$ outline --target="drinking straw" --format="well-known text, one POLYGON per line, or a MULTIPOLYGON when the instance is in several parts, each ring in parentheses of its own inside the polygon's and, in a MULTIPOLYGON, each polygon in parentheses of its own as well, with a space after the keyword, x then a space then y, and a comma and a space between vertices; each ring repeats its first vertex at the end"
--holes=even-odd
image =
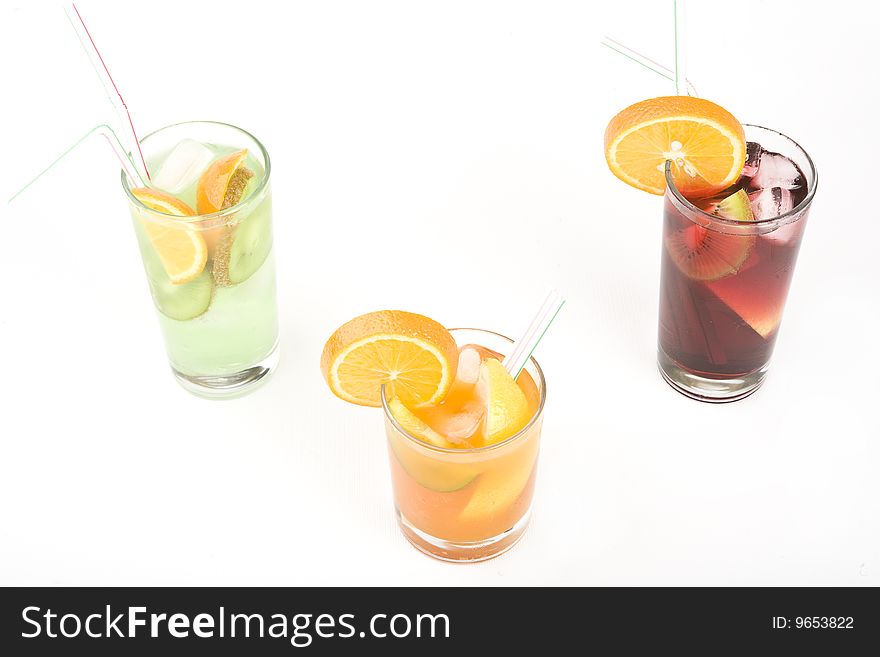
POLYGON ((44 175, 79 145, 95 134, 101 135, 112 149, 133 187, 142 187, 146 186, 144 181, 137 169, 133 166, 131 158, 124 148, 116 134, 110 126, 103 124, 91 129, 64 151, 44 169, 6 201, 10 203, 44 175))
POLYGON ((685 67, 685 61, 686 31, 684 25, 684 0, 673 0, 674 30, 675 54, 675 86, 677 95, 688 95, 685 67))
MULTIPOLYGON (((604 46, 672 82, 676 82, 676 76, 675 71, 654 60, 642 54, 607 36, 606 36, 599 42, 604 46)), ((698 96, 697 90, 689 80, 684 79, 688 92, 684 95, 698 96)))
POLYGON ((126 140, 130 148, 126 149, 133 154, 137 152, 138 158, 131 157, 132 164, 143 180, 150 180, 150 175, 140 145, 129 110, 99 50, 75 4, 71 2, 65 9, 68 19, 76 34, 86 54, 105 90, 111 103, 116 111, 121 124, 124 125, 127 121, 131 134, 126 140))
POLYGON ((136 187, 145 187, 146 184, 139 171, 133 164, 133 160, 130 154, 126 152, 121 142, 116 134, 109 125, 103 124, 95 128, 91 131, 104 137, 106 141, 113 151, 132 185, 136 187))
POLYGON ((531 357, 533 352, 566 301, 557 290, 552 289, 548 294, 539 310, 530 323, 528 327, 520 338, 516 340, 510 354, 504 359, 503 365, 515 380, 531 357))

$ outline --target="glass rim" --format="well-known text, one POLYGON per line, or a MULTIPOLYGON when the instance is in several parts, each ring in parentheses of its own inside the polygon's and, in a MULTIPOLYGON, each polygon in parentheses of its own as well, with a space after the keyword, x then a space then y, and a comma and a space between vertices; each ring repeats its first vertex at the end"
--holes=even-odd
POLYGON ((168 125, 153 131, 142 138, 138 143, 142 144, 151 137, 161 132, 174 128, 191 125, 214 125, 232 129, 250 138, 258 147, 264 162, 264 174, 257 187, 247 199, 234 205, 216 212, 207 214, 198 214, 188 217, 183 217, 159 211, 149 207, 144 204, 132 194, 128 178, 124 170, 121 171, 121 178, 122 186, 129 199, 135 206, 161 218, 171 217, 178 223, 194 223, 203 221, 207 219, 220 219, 241 211, 242 207, 246 206, 264 190, 269 182, 271 170, 271 164, 268 152, 263 144, 250 132, 232 124, 216 121, 195 120, 180 122, 168 125))
MULTIPOLYGON (((386 387, 383 383, 380 390, 380 399, 385 416, 396 430, 409 440, 431 451, 448 454, 483 454, 501 448, 518 439, 530 430, 542 415, 546 397, 546 381, 542 370, 536 359, 532 356, 528 360, 534 365, 538 380, 539 403, 528 423, 516 433, 500 442, 480 447, 474 447, 465 449, 441 447, 429 444, 410 433, 401 426, 388 407, 385 391, 386 387)), ((515 343, 512 339, 496 332, 484 329, 461 327, 448 329, 451 334, 457 331, 471 331, 491 335, 502 339, 511 344, 515 343)))
POLYGON ((667 191, 690 212, 706 218, 712 223, 743 228, 747 226, 764 226, 778 222, 782 225, 789 222, 785 220, 796 216, 810 206, 818 185, 818 172, 812 159, 805 149, 799 145, 796 141, 779 131, 754 124, 742 124, 744 128, 756 128, 760 130, 776 134, 789 142, 804 155, 809 166, 813 181, 809 187, 805 198, 792 209, 778 216, 754 221, 746 223, 733 219, 724 218, 707 212, 697 207, 682 195, 675 185, 671 172, 671 160, 665 160, 664 169, 667 191))

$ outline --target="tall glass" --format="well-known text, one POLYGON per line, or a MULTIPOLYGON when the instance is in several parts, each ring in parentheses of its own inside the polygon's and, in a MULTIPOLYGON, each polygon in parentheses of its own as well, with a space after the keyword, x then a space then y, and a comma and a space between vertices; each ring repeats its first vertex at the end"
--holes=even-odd
POLYGON ((753 203, 779 203, 780 210, 793 206, 777 216, 749 221, 724 218, 700 209, 679 192, 671 175, 671 163, 667 162, 659 318, 658 363, 662 375, 672 387, 686 395, 702 401, 719 402, 739 400, 755 391, 763 382, 776 341, 786 299, 817 182, 817 173, 809 156, 797 143, 779 132, 745 124, 746 141, 758 144, 773 158, 750 161, 738 186, 749 192, 753 203), (793 182, 776 180, 768 169, 758 177, 759 161, 790 170, 793 162, 801 175, 793 182), (756 189, 757 181, 766 181, 768 188, 756 189))
MULTIPOLYGON (((534 489, 546 389, 543 374, 536 360, 530 359, 520 377, 529 377, 525 381, 526 396, 534 412, 530 420, 522 430, 504 441, 484 447, 469 449, 447 449, 427 444, 404 430, 389 411, 384 386, 382 394, 396 513, 399 525, 405 537, 422 552, 446 561, 483 561, 507 551, 519 540, 528 525, 534 489)), ((492 332, 474 329, 451 329, 451 333, 460 347, 471 344, 479 345, 504 356, 510 349, 512 340, 492 332)))
MULTIPOLYGON (((230 125, 212 122, 188 122, 165 127, 145 137, 141 142, 142 150, 152 172, 178 144, 185 140, 192 140, 218 153, 248 149, 247 166, 254 170, 254 188, 238 203, 215 213, 183 217, 164 214, 146 206, 133 194, 127 177, 122 174, 122 186, 127 196, 144 265, 172 371, 180 384, 191 393, 210 398, 234 397, 245 393, 264 380, 277 364, 278 329, 272 221, 269 154, 257 139, 245 131, 230 125), (205 267, 194 280, 177 285, 171 282, 147 230, 150 224, 171 230, 196 232, 204 238, 208 253, 205 267)), ((194 182, 177 196, 195 208, 196 186, 194 182)))

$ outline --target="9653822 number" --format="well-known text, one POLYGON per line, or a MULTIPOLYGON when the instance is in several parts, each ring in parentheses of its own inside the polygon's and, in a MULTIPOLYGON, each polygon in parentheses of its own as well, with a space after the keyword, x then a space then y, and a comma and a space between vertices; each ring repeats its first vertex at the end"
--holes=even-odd
POLYGON ((794 620, 794 627, 798 629, 853 629, 854 621, 853 617, 837 617, 813 616, 811 617, 796 617, 794 620))

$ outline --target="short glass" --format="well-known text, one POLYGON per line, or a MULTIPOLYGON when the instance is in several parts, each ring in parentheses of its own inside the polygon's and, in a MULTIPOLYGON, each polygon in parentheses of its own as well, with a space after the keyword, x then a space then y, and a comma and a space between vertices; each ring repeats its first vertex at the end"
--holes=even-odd
POLYGON ((749 222, 726 219, 699 209, 678 191, 671 174, 671 163, 667 161, 659 319, 658 362, 661 373, 673 388, 694 399, 711 402, 736 401, 752 393, 761 385, 768 369, 809 211, 817 186, 816 170, 808 154, 795 142, 781 133, 757 126, 744 125, 746 140, 762 145, 763 151, 780 155, 796 164, 803 176, 806 189, 798 186, 793 193, 786 189, 767 187, 779 194, 797 194, 787 198, 795 206, 777 217, 749 222), (704 252, 692 258, 673 257, 673 252, 686 253, 685 244, 692 246, 697 238, 704 252))
POLYGON ((122 173, 122 186, 127 195, 134 226, 172 371, 180 384, 190 392, 207 398, 225 398, 239 396, 250 391, 274 369, 278 360, 278 331, 275 265, 273 243, 269 154, 257 139, 245 131, 231 125, 213 122, 187 122, 164 127, 141 140, 141 147, 151 170, 182 140, 193 140, 211 148, 231 150, 248 149, 248 162, 261 176, 252 193, 239 203, 217 212, 189 217, 170 216, 150 209, 132 194, 129 179, 122 173), (208 260, 201 274, 192 281, 177 285, 171 282, 144 228, 147 222, 154 222, 173 230, 196 231, 203 236, 208 247, 208 260))
MULTIPOLYGON (((403 429, 389 411, 384 386, 382 393, 396 515, 403 534, 416 548, 429 555, 445 561, 481 561, 497 556, 510 549, 520 538, 528 525, 534 490, 546 390, 544 376, 536 360, 532 357, 523 370, 533 381, 530 403, 536 410, 527 425, 518 433, 499 443, 475 449, 448 449, 426 444, 403 429)), ((513 341, 496 333, 477 329, 450 329, 459 347, 474 343, 505 356, 513 341)))

